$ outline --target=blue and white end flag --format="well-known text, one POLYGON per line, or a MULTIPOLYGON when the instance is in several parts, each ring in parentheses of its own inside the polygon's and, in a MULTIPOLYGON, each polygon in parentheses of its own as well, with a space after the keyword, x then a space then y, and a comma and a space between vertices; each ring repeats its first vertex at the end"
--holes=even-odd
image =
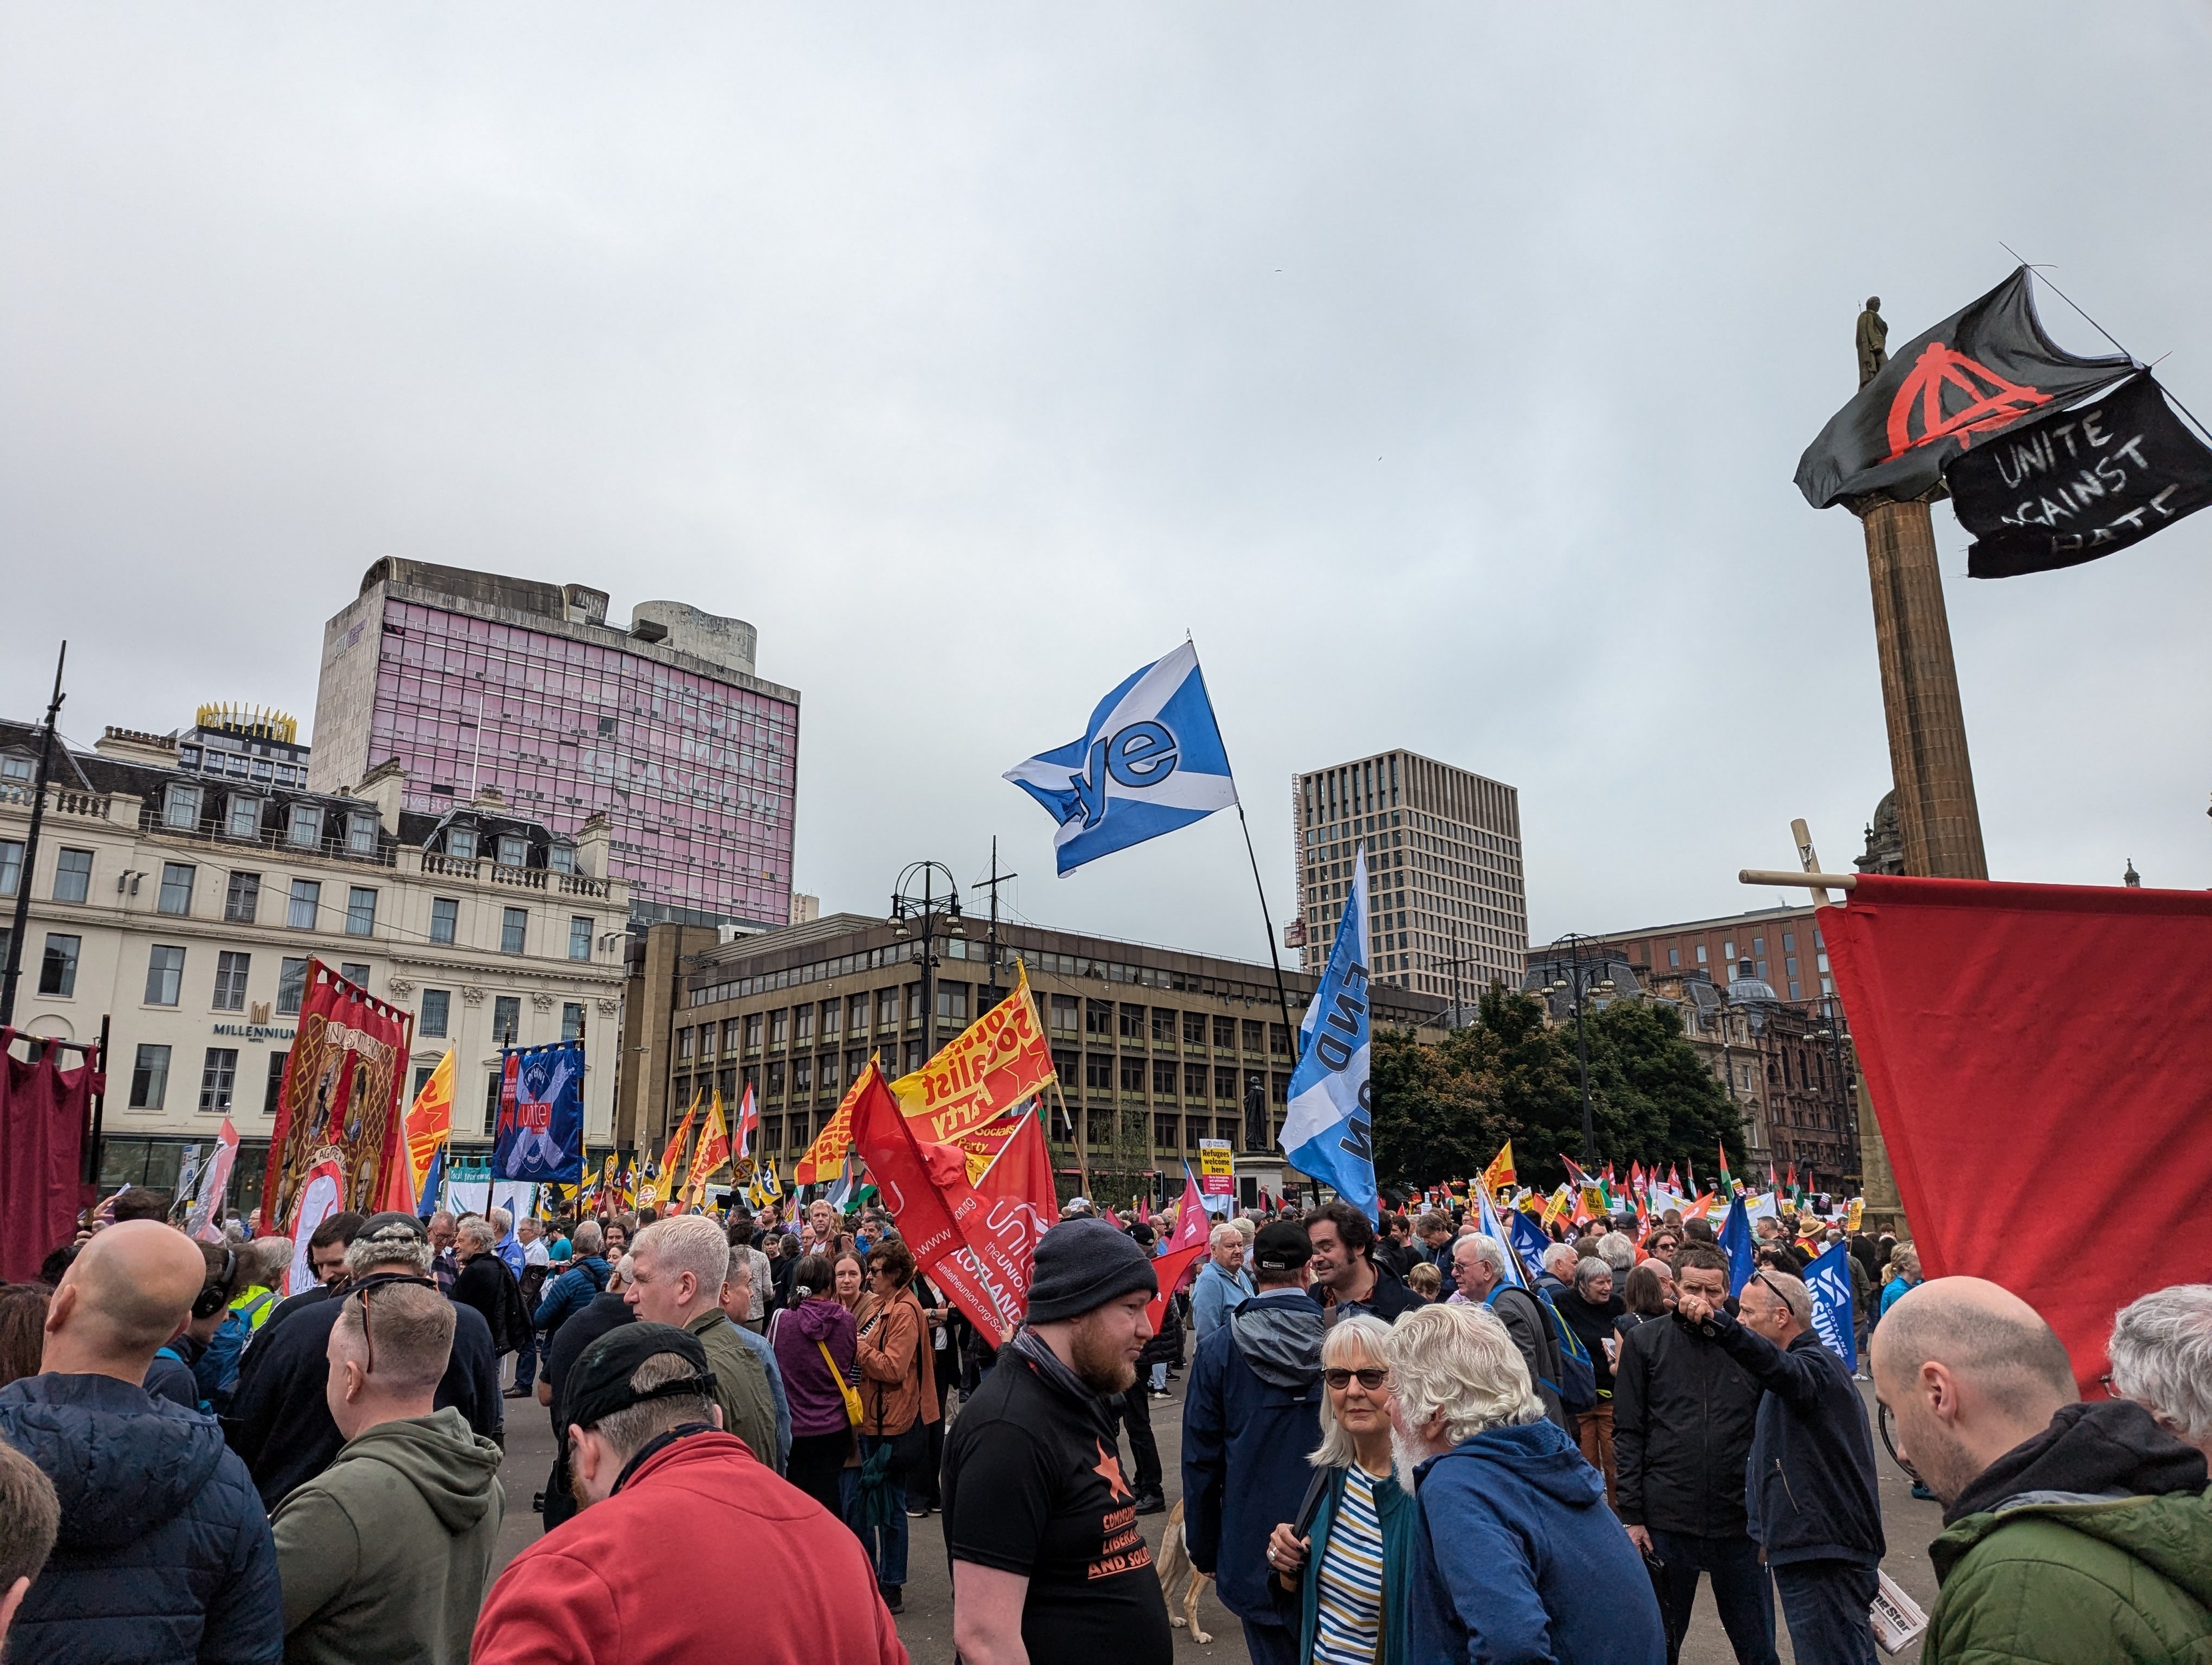
POLYGON ((1540 1271, 1540 1263, 1534 1271, 1528 1268, 1510 1228, 1498 1218, 1486 1188, 1478 1183, 1474 1188, 1477 1193, 1479 1229, 1481 1233, 1496 1240, 1505 1251, 1506 1279, 1511 1286, 1526 1289, 1531 1287, 1536 1271, 1540 1271))
POLYGON ((1370 1068, 1370 1059, 1366 871, 1363 843, 1355 855, 1354 875, 1324 974, 1300 1028, 1300 1053, 1291 1080, 1286 1115, 1279 1141, 1288 1161, 1303 1173, 1331 1185, 1341 1198, 1377 1216, 1377 1189, 1372 1158, 1370 1068))
POLYGON ((1229 765, 1193 644, 1188 643, 1133 675, 1097 705, 1083 738, 1025 760, 1003 777, 1027 792, 1060 824, 1055 839, 1057 871, 1063 875, 1090 861, 1185 826, 1238 802, 1229 765))
POLYGON ((1813 1261, 1802 1274, 1813 1302, 1811 1325, 1818 1338, 1854 1372, 1858 1369, 1853 1296, 1847 1244, 1838 1243, 1813 1261))

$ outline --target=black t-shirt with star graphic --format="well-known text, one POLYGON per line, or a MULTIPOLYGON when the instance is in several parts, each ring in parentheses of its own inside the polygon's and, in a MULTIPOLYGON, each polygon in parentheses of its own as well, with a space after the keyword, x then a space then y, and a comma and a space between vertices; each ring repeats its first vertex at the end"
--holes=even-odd
POLYGON ((951 1559, 1023 1575, 1030 1580, 1022 1621, 1023 1640, 1034 1665, 1109 1661, 1127 1665, 1172 1665, 1173 1646, 1167 1607, 1149 1547, 1137 1529, 1134 1493, 1121 1471, 1115 1427, 1097 1400, 1085 1404, 1047 1382, 1017 1348, 1006 1348, 954 1423, 947 1439, 943 1478, 945 1535, 951 1559))

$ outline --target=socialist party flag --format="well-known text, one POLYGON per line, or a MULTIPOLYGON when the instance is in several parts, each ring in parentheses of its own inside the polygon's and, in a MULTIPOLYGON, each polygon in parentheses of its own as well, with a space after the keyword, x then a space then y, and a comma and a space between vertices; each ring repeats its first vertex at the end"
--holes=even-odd
POLYGON ((1370 1029, 1367 941, 1368 893, 1364 842, 1356 851, 1350 891, 1324 974, 1300 1028, 1300 1055, 1291 1080, 1287 1111, 1279 1141, 1287 1159, 1302 1172, 1331 1185, 1343 1199, 1376 1216, 1377 1188, 1373 1164, 1370 1101, 1370 1029))
POLYGON ((1904 346, 1853 399, 1835 414, 1801 458, 1795 483, 1815 509, 1865 498, 1905 501, 1921 498, 1942 482, 1946 464, 2008 427, 2117 380, 2135 367, 2126 356, 2081 358, 2057 346, 2043 330, 2033 306, 2027 270, 2023 265, 1990 292, 1904 346))
POLYGON ((1188 825, 1237 802, 1230 767, 1193 644, 1189 643, 1134 673, 1098 703, 1083 737, 1017 765, 1003 777, 1023 789, 1060 823, 1054 842, 1058 873, 1063 875, 1089 861, 1188 825))

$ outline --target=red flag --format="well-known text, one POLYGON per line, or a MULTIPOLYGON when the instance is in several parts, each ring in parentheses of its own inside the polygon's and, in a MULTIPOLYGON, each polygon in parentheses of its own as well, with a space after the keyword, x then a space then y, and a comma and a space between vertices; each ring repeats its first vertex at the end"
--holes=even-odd
POLYGON ((2203 1197, 2212 1194, 2212 1122, 2203 1113, 2205 1081, 2212 1078, 2212 984, 2185 973, 2212 953, 2212 894, 1862 875, 1844 906, 1818 913, 1916 1244, 1929 1276, 1970 1274, 2003 1285, 2035 1306, 2064 1341, 2085 1396, 2108 1366, 2105 1351, 2115 1311, 2141 1294, 2174 1281, 2169 1247, 2195 1232, 2203 1197), (2094 1222, 2086 1238, 2076 1231, 1990 1232, 1990 1197, 2040 1202, 2053 1218, 2094 1222))
POLYGON ((1158 1292, 1147 1308, 1147 1320, 1154 1334, 1159 1333, 1169 1300, 1206 1252, 1206 1245, 1202 1244, 1170 1251, 1156 1258, 1153 1264, 1159 1285, 1158 1292))
POLYGON ((1204 1248, 1208 1241, 1212 1223, 1204 1205, 1203 1197, 1197 1183, 1186 1166, 1186 1188, 1179 1208, 1176 1231, 1165 1247, 1165 1253, 1171 1255, 1189 1247, 1204 1248))
POLYGON ((1139 1223, 1151 1224, 1151 1217, 1146 1194, 1140 1192, 1136 1200, 1135 1214, 1139 1223))

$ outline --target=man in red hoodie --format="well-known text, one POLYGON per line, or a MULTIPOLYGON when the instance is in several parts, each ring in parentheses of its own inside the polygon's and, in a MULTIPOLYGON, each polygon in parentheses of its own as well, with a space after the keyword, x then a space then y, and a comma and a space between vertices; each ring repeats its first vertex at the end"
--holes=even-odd
POLYGON ((647 1665, 646 1662, 718 1658, 741 1636, 746 1658, 772 1663, 908 1665, 908 1657, 875 1585, 874 1573, 855 1536, 840 1520, 754 1458, 737 1437, 720 1432, 713 1375, 698 1339, 671 1326, 637 1323, 608 1332, 586 1350, 565 1382, 562 1403, 570 1427, 570 1476, 582 1511, 523 1552, 501 1574, 486 1600, 471 1642, 474 1665, 647 1665), (651 1542, 708 1544, 747 1573, 743 1579, 671 1580, 667 1562, 637 1549, 651 1542))

